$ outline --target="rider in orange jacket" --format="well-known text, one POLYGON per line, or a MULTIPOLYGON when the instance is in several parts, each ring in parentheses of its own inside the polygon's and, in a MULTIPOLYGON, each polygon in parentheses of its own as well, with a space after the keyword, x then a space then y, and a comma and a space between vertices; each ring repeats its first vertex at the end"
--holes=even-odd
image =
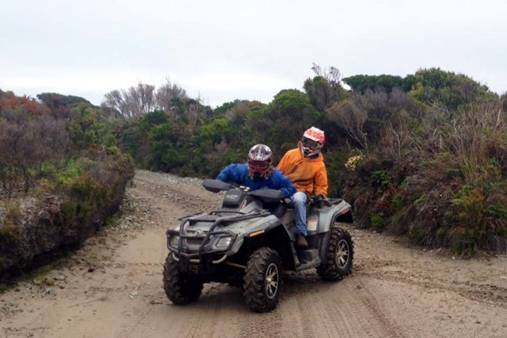
POLYGON ((297 191, 291 198, 296 214, 296 245, 302 249, 308 246, 305 236, 307 235, 306 214, 306 205, 309 198, 313 196, 318 196, 326 198, 328 191, 328 182, 327 173, 321 149, 325 141, 325 135, 323 131, 315 127, 310 127, 304 134, 297 148, 287 151, 276 167, 295 184, 297 191))

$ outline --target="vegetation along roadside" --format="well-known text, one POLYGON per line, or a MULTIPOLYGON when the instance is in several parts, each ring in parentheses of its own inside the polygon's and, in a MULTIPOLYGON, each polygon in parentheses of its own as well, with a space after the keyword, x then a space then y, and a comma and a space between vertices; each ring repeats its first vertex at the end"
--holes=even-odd
POLYGON ((336 73, 315 66, 315 75, 304 82, 303 89, 283 89, 267 104, 255 101, 237 100, 212 108, 187 95, 184 89, 170 82, 160 87, 143 84, 107 93, 102 106, 98 107, 81 98, 50 93, 39 94, 37 98, 19 97, 10 92, 0 91, 0 274, 7 274, 31 265, 46 254, 77 245, 93 233, 117 210, 134 167, 167 172, 185 176, 211 177, 228 163, 243 161, 247 149, 254 143, 269 143, 277 158, 293 145, 310 124, 323 128, 328 136, 325 152, 333 195, 341 195, 353 203, 357 226, 405 236, 413 243, 430 247, 448 247, 455 253, 468 256, 479 250, 507 252, 507 100, 467 76, 437 69, 423 69, 405 77, 359 75, 341 79, 336 73), (344 89, 345 81, 353 90, 344 89))

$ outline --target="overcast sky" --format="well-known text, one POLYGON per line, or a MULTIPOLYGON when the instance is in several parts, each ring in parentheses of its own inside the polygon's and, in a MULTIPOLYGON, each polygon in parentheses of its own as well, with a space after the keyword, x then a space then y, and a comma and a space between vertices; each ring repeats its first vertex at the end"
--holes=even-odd
POLYGON ((391 0, 310 1, 246 0, 225 1, 219 0, 185 1, 159 0, 88 0, 2 1, 0 8, 0 89, 31 95, 49 91, 82 96, 97 104, 101 102, 105 93, 113 89, 129 87, 139 82, 160 85, 167 79, 184 87, 191 96, 200 95, 204 102, 213 106, 234 99, 255 99, 267 102, 280 90, 286 88, 301 88, 305 79, 312 75, 312 61, 324 66, 336 66, 347 76, 358 74, 389 74, 404 75, 426 67, 437 67, 467 74, 498 92, 507 91, 507 0, 458 1, 438 0, 413 1, 391 0))

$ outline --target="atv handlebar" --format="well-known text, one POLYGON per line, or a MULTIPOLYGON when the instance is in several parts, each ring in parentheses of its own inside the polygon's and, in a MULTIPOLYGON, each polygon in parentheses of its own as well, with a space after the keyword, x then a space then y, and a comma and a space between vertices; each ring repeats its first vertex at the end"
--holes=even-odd
POLYGON ((235 184, 227 183, 219 180, 213 179, 205 179, 202 184, 205 189, 209 191, 217 193, 221 191, 226 191, 235 188, 239 189, 247 193, 248 195, 256 197, 267 203, 275 203, 280 201, 284 198, 284 194, 280 190, 265 188, 258 189, 256 190, 252 190, 248 187, 242 186, 235 184))
POLYGON ((205 179, 202 184, 205 189, 212 192, 217 193, 221 191, 225 191, 230 189, 233 188, 233 185, 219 180, 213 179, 205 179))
POLYGON ((273 189, 265 188, 261 188, 263 189, 260 189, 248 192, 248 195, 256 197, 267 203, 275 203, 279 202, 284 198, 284 194, 282 191, 273 189))

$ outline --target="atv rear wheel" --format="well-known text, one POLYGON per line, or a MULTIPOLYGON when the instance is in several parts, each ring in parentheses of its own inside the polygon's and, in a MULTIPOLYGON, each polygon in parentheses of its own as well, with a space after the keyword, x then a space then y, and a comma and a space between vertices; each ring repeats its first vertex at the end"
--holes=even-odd
POLYGON ((277 306, 280 292, 282 286, 281 267, 281 259, 278 253, 272 249, 267 247, 263 247, 253 252, 248 261, 244 278, 243 293, 247 305, 252 311, 259 312, 268 312, 272 310, 277 306))
POLYGON ((352 239, 350 233, 344 229, 335 226, 330 229, 330 237, 326 254, 324 261, 316 270, 323 280, 330 281, 338 281, 351 272, 353 263, 353 257, 354 251, 352 239))
POLYGON ((201 294, 203 284, 198 276, 185 273, 179 271, 178 263, 170 252, 166 259, 164 266, 163 279, 164 289, 167 296, 175 305, 184 305, 198 300, 201 294))

